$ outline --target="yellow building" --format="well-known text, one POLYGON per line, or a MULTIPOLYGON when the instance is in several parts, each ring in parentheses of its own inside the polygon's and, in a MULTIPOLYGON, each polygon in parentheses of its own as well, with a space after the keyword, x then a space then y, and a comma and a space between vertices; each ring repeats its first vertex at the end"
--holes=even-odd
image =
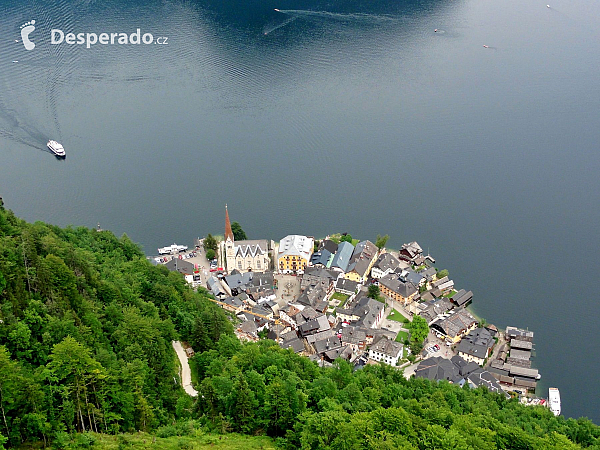
POLYGON ((299 270, 303 270, 306 268, 314 250, 314 238, 300 235, 288 235, 280 241, 277 262, 277 266, 280 273, 295 273, 299 270))

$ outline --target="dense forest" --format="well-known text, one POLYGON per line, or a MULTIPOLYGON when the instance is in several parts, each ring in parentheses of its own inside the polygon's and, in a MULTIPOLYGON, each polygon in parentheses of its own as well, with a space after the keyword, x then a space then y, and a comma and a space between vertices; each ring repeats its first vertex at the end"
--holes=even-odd
POLYGON ((199 350, 207 350, 216 345, 222 333, 232 334, 231 323, 218 307, 206 299, 206 293, 194 293, 179 275, 149 264, 138 246, 126 236, 117 239, 110 231, 97 231, 84 228, 61 228, 41 223, 29 224, 19 219, 10 211, 0 207, 0 435, 10 446, 33 441, 52 442, 58 434, 89 431, 111 433, 155 429, 178 418, 191 401, 176 383, 179 365, 170 342, 175 339, 188 340, 199 350))
MULTIPOLYGON (((193 292, 179 275, 148 263, 138 246, 126 236, 117 239, 111 232, 76 228, 63 229, 42 223, 28 224, 0 205, 0 448, 35 445, 59 448, 108 448, 111 437, 120 437, 118 448, 130 446, 126 433, 144 431, 134 436, 155 436, 147 448, 160 448, 161 440, 174 436, 187 437, 172 448, 195 448, 201 433, 212 432, 225 437, 211 442, 217 449, 230 436, 270 436, 279 448, 298 449, 539 449, 600 448, 600 428, 587 419, 555 418, 546 407, 526 407, 481 388, 475 390, 419 379, 406 380, 398 370, 384 365, 371 365, 357 371, 343 359, 326 369, 268 340, 243 344, 234 336, 230 318, 211 302, 206 291, 193 292), (170 342, 177 339, 189 341, 198 353, 190 360, 199 397, 188 397, 178 383, 178 362, 170 342)), ((243 446, 250 449, 260 445, 249 438, 243 446)))

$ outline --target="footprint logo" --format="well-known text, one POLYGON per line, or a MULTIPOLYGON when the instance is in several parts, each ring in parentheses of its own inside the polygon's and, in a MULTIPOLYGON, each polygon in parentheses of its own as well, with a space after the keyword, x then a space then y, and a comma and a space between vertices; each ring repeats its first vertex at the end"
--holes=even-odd
POLYGON ((29 36, 35 29, 35 20, 31 20, 30 22, 26 22, 25 24, 21 25, 21 37, 26 50, 33 50, 35 47, 35 43, 30 40, 29 36))

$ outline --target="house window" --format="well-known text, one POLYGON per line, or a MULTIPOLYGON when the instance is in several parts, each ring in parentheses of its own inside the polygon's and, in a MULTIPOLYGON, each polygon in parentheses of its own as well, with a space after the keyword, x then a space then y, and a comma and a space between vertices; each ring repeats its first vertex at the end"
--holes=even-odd
POLYGON ((238 261, 238 269, 240 269, 241 271, 242 267, 242 261, 238 261))
POLYGON ((261 264, 260 260, 257 260, 257 264, 255 265, 257 265, 257 269, 261 269, 261 264))

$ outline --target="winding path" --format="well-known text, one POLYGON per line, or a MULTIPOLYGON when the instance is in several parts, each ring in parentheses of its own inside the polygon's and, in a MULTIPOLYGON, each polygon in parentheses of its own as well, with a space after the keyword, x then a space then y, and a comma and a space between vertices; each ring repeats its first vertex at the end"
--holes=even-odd
POLYGON ((184 349, 179 341, 172 341, 172 345, 176 352, 180 362, 181 367, 180 376, 182 385, 186 393, 193 397, 197 397, 198 393, 193 387, 191 383, 191 372, 187 356, 184 349))

